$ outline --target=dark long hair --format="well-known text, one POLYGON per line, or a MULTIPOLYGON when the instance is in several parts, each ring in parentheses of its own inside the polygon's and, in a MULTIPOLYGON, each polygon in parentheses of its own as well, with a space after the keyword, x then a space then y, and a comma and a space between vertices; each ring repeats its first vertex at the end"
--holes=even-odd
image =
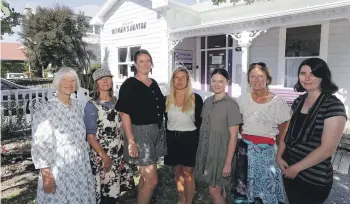
MULTIPOLYGON (((320 86, 322 92, 329 93, 333 94, 334 93, 338 91, 338 87, 332 80, 331 72, 326 62, 323 60, 319 58, 308 58, 301 63, 298 69, 298 77, 299 76, 301 68, 305 65, 309 66, 311 69, 312 73, 315 77, 323 79, 322 80, 320 86)), ((298 92, 304 92, 306 91, 300 82, 299 77, 298 78, 298 80, 294 87, 294 90, 298 92)))

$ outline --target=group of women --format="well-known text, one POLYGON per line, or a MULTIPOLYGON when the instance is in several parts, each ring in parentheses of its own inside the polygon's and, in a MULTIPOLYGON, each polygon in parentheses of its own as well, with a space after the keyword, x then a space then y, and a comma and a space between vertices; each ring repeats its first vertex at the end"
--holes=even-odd
POLYGON ((306 93, 295 99, 290 110, 285 100, 269 91, 268 85, 273 81, 265 63, 254 63, 249 66, 247 78, 251 91, 243 94, 236 100, 229 96, 225 91, 230 79, 226 69, 215 69, 211 76, 211 86, 214 94, 203 102, 202 98, 192 90, 190 72, 185 68, 176 68, 171 76, 169 96, 164 97, 156 81, 149 77, 153 64, 152 57, 147 50, 138 50, 135 55, 135 76, 127 79, 121 86, 118 99, 113 96, 112 75, 108 68, 100 68, 94 72, 93 78, 95 82, 94 95, 84 108, 77 100, 70 98, 71 94, 79 88, 79 79, 72 68, 63 68, 57 72, 53 84, 59 90, 56 98, 42 104, 34 113, 32 155, 35 167, 40 170, 36 203, 77 203, 81 204, 106 203, 117 203, 121 192, 133 189, 135 185, 131 165, 137 165, 140 175, 137 199, 137 204, 149 204, 158 182, 156 162, 164 155, 164 164, 174 167, 175 182, 180 204, 190 204, 194 202, 195 188, 195 179, 204 181, 208 186, 212 202, 216 204, 226 204, 228 195, 232 193, 236 203, 257 203, 272 204, 285 203, 288 198, 290 204, 321 204, 327 199, 332 185, 332 174, 331 157, 340 140, 347 116, 343 103, 333 95, 338 89, 331 79, 331 73, 326 63, 318 58, 311 58, 303 61, 298 70, 298 81, 295 87, 296 91, 306 93))

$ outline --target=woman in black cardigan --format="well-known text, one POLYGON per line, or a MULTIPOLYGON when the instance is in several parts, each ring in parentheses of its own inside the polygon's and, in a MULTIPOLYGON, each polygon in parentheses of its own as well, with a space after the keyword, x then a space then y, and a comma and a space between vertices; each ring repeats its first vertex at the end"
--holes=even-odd
POLYGON ((194 196, 195 189, 195 185, 193 173, 193 168, 195 164, 196 155, 199 137, 199 131, 202 119, 201 114, 203 103, 201 96, 192 92, 191 81, 189 71, 185 68, 180 68, 174 69, 170 83, 170 92, 166 100, 166 112, 165 116, 166 120, 167 138, 167 143, 168 155, 165 156, 164 161, 165 165, 173 166, 175 171, 175 179, 177 190, 179 194, 179 203, 184 204, 191 204, 194 196))

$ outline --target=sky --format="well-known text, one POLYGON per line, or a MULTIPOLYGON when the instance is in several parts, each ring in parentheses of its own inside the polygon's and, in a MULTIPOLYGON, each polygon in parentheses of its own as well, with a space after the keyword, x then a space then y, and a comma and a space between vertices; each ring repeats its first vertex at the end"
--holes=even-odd
MULTIPOLYGON (((26 5, 28 5, 33 8, 35 8, 38 6, 52 7, 57 3, 65 5, 69 7, 78 12, 79 10, 84 12, 86 15, 90 16, 94 16, 99 10, 102 5, 105 1, 106 0, 7 0, 12 8, 14 8, 16 12, 22 13, 23 12, 26 5)), ((15 34, 11 36, 7 35, 4 35, 3 38, 2 42, 19 42, 19 35, 15 34)), ((190 5, 196 2, 196 0, 175 0, 177 1, 185 4, 190 5)), ((16 33, 20 31, 20 25, 13 29, 16 33)))

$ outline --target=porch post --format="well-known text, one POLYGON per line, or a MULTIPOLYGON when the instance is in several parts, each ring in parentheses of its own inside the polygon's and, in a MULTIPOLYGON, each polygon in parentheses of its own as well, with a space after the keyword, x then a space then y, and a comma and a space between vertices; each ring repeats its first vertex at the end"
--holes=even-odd
POLYGON ((257 31, 245 31, 238 33, 233 33, 229 35, 233 36, 231 37, 238 41, 238 45, 241 47, 242 53, 242 58, 241 65, 242 63, 241 82, 241 94, 243 94, 247 92, 248 90, 247 75, 249 59, 249 48, 253 40, 254 39, 258 36, 259 36, 262 31, 266 32, 266 30, 259 30, 257 31))
POLYGON ((170 82, 170 78, 173 71, 174 65, 174 50, 177 45, 183 40, 181 39, 172 39, 169 35, 168 37, 168 82, 170 82))

